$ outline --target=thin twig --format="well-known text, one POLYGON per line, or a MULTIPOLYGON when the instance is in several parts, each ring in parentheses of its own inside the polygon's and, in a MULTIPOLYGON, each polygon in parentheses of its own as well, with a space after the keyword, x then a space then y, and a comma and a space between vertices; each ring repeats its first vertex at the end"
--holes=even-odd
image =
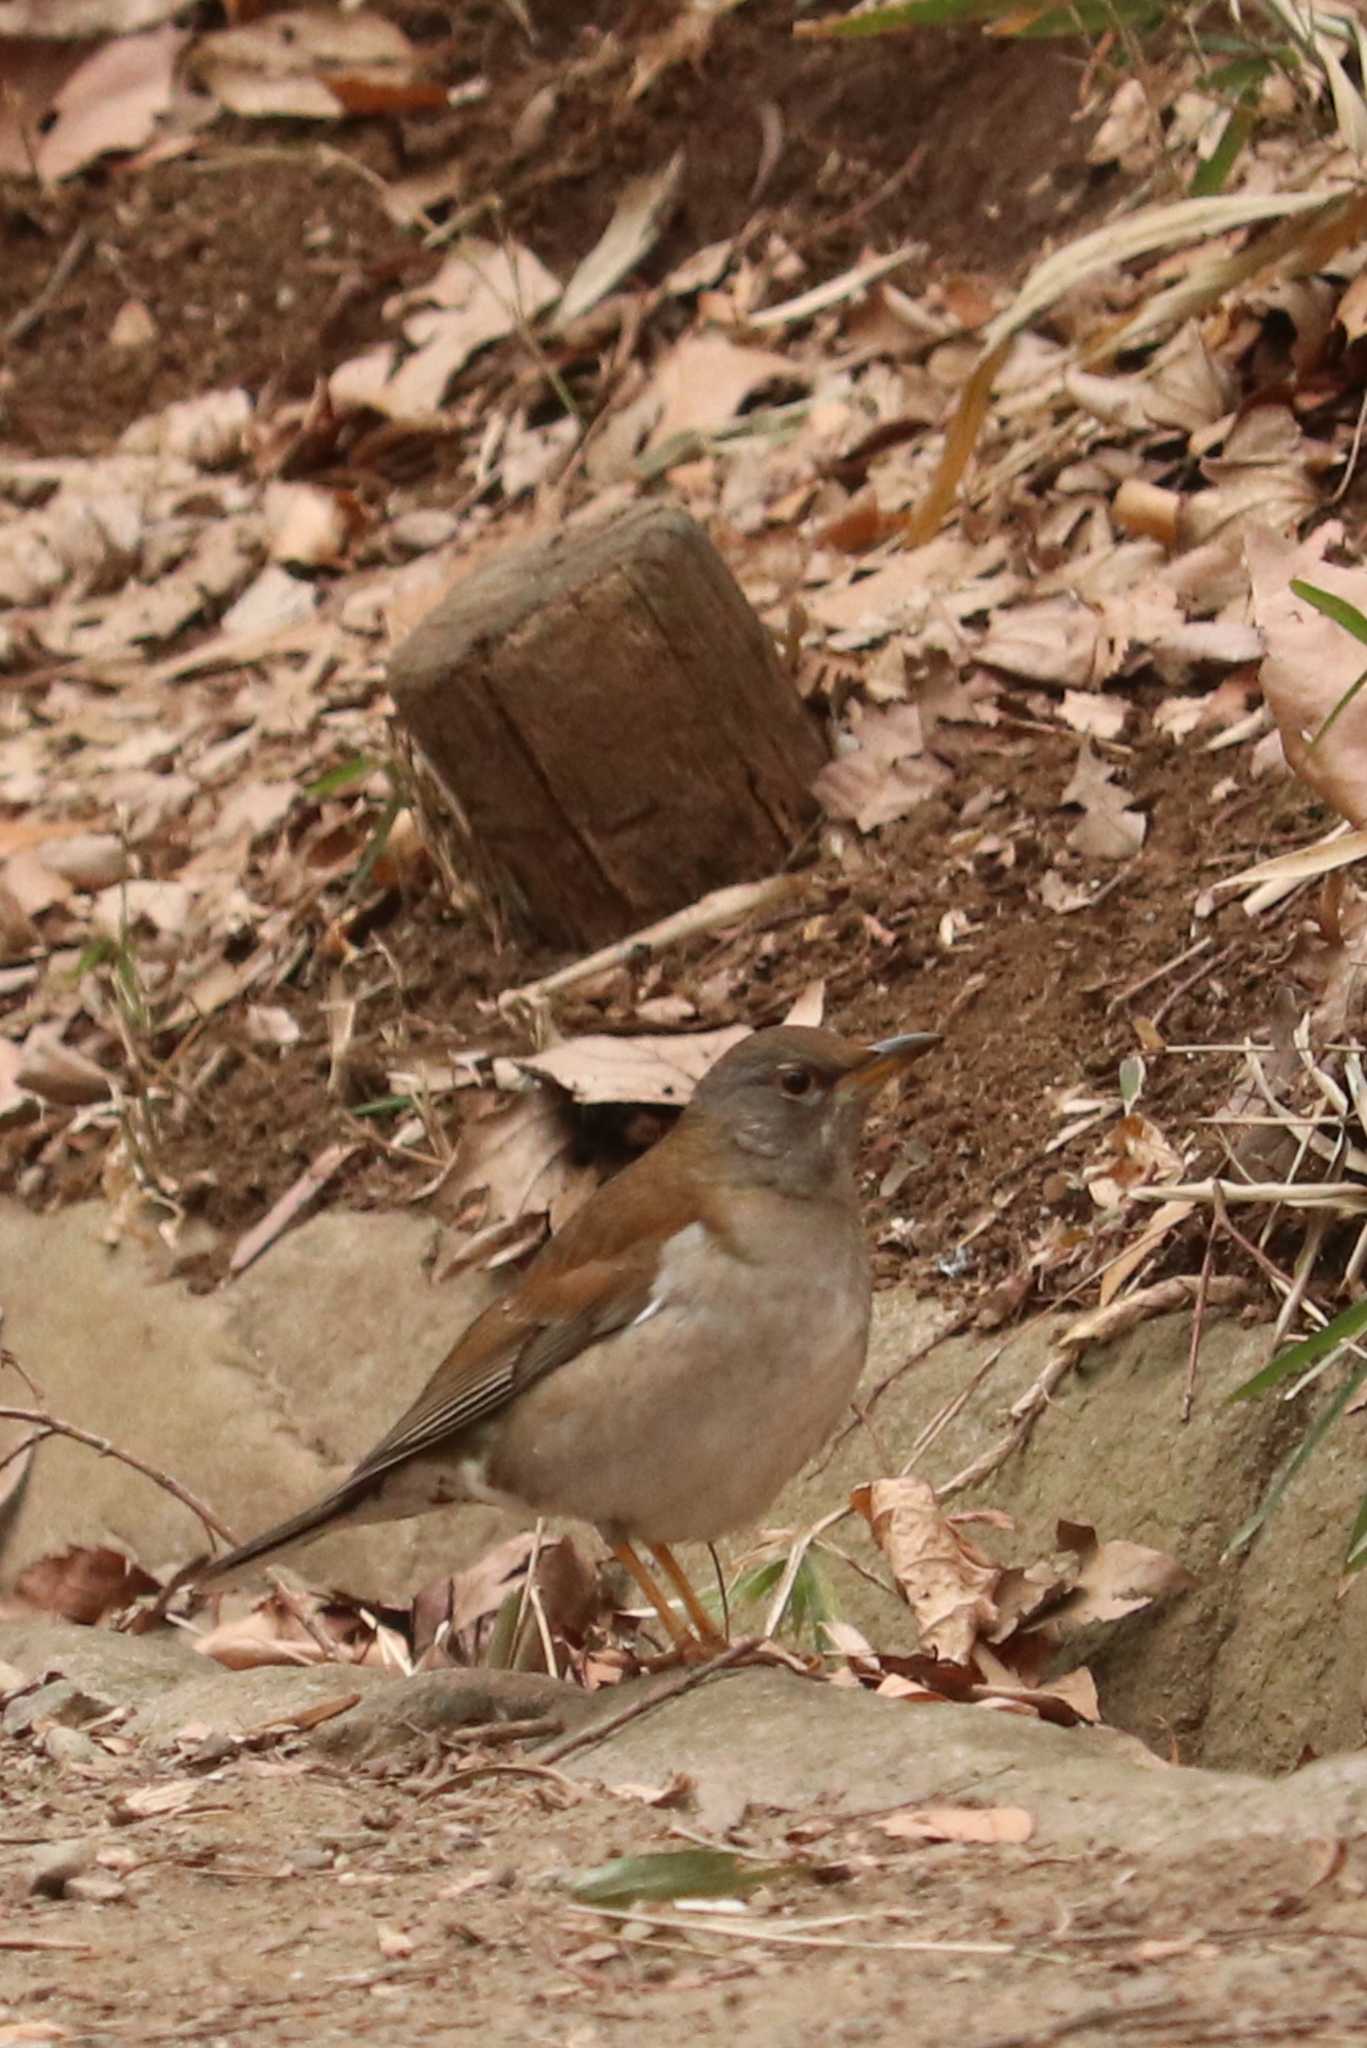
POLYGON ((328 1663, 347 1663, 358 1661, 347 1655, 345 1646, 338 1638, 329 1636, 309 1609, 305 1600, 286 1585, 278 1570, 267 1568, 265 1575, 280 1603, 322 1652, 328 1663))
POLYGON ((852 1512, 847 1504, 831 1511, 797 1535, 789 1549, 784 1568, 766 1615, 764 1630, 766 1638, 776 1635, 791 1596, 800 1568, 809 1548, 830 1528, 837 1524, 852 1512))
POLYGON ((1113 2001, 1100 2005, 1082 2008, 1053 2022, 1031 2024, 1026 2030, 993 2036, 982 2048, 1047 2048, 1084 2029, 1148 2022, 1160 2016, 1166 2017, 1182 2009, 1181 2001, 1164 1997, 1127 2007, 1118 2005, 1113 2001))
POLYGON ((544 1602, 533 1568, 529 1568, 526 1580, 527 1596, 536 1622, 547 1672, 554 1679, 559 1679, 560 1671, 544 1602))
POLYGON ((1328 1220, 1323 1214, 1312 1214, 1293 1273, 1291 1287, 1282 1304, 1275 1323, 1271 1340, 1273 1349, 1282 1341, 1301 1309, 1328 1227, 1328 1220))
POLYGON ((1156 1029, 1161 1020, 1174 1005, 1178 1001, 1201 981, 1221 968, 1234 956, 1237 946, 1232 942, 1208 960, 1203 960, 1200 966, 1190 975, 1177 984, 1154 1010, 1150 1020, 1156 1029))
POLYGON ((1180 1413, 1180 1419, 1184 1425, 1189 1422, 1193 1406, 1196 1368, 1201 1339, 1204 1313, 1213 1260, 1213 1253, 1219 1227, 1216 1218, 1212 1216, 1193 1309, 1191 1335, 1180 1413))
POLYGON ((1014 1331, 990 1351, 955 1395, 945 1402, 920 1432, 899 1469, 898 1477, 907 1477, 943 1431, 962 1411, 988 1378, 1018 1333, 1014 1331))
MULTIPOLYGON (((907 1371, 926 1357, 943 1342, 962 1333, 972 1323, 974 1311, 966 1308, 948 1322, 938 1327, 921 1343, 917 1345, 873 1387, 863 1405, 865 1414, 871 1411, 889 1388, 907 1371)), ((841 1430, 834 1441, 838 1444, 856 1428, 862 1418, 856 1413, 855 1418, 841 1430)))
MULTIPOLYGON (((747 1917, 723 1921, 690 1915, 688 1920, 640 1911, 636 1906, 625 1909, 575 1904, 568 1907, 567 1911, 676 1931, 815 1948, 884 1952, 911 1952, 929 1954, 1013 1955, 1020 1952, 1015 1944, 985 1941, 914 1939, 868 1940, 807 1932, 801 1924, 763 1924, 747 1917)), ((836 1915, 833 1923, 870 1920, 874 1915, 836 1915)))
POLYGON ((0 342, 11 347, 21 340, 39 323, 49 307, 83 260, 93 241, 92 229, 82 225, 75 232, 59 257, 47 280, 31 303, 17 314, 0 334, 0 342))
POLYGON ((1359 406, 1353 437, 1343 476, 1328 502, 1331 506, 1339 503, 1346 494, 1355 475, 1364 432, 1364 426, 1367 422, 1367 394, 1364 394, 1359 406))
POLYGON ((538 1714, 517 1719, 499 1720, 471 1724, 450 1732, 443 1738, 447 1746, 461 1746, 503 1747, 516 1741, 548 1739, 564 1732, 563 1720, 555 1714, 538 1714))
POLYGON ((1110 1015, 1118 1008, 1188 961, 1210 949, 1214 942, 1211 937, 1207 936, 1198 940, 1182 952, 1128 985, 1112 997, 1106 1007, 1106 1015, 1110 1015))
POLYGON ((237 1539, 207 1505, 166 1473, 112 1444, 109 1440, 65 1422, 50 1414, 39 1410, 3 1405, 0 1409, 0 1418, 29 1423, 46 1436, 63 1436, 83 1445, 102 1457, 109 1457, 137 1471, 190 1510, 208 1531, 229 1547, 236 1547, 237 1539))
POLYGON ((650 957, 682 939, 774 909, 807 891, 806 878, 786 874, 716 890, 697 902, 542 979, 502 993, 497 1004, 504 1013, 534 1007, 544 999, 633 958, 639 953, 650 957))
POLYGON ((536 1777, 550 1780, 577 1798, 582 1798, 584 1787, 549 1765, 538 1761, 498 1761, 488 1760, 463 1764, 423 1789, 421 1797, 425 1800, 482 1778, 503 1775, 536 1777))
POLYGON ((84 1942, 34 1934, 21 1934, 0 1932, 0 1951, 31 1952, 59 1951, 77 1953, 90 1953, 90 1945, 84 1942))
POLYGON ((557 1763, 576 1750, 595 1743, 667 1702, 681 1696, 709 1678, 738 1663, 761 1647, 759 1639, 747 1638, 731 1645, 712 1659, 687 1671, 670 1684, 644 1698, 633 1701, 616 1714, 567 1736, 542 1754, 541 1761, 547 1764, 557 1763))

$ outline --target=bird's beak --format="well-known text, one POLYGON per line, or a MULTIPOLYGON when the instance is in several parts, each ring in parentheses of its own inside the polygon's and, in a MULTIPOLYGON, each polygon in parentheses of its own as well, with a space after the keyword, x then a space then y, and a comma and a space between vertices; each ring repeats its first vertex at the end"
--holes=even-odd
POLYGON ((843 1075, 836 1085, 838 1092, 852 1091, 867 1099, 885 1083, 901 1072, 908 1063, 922 1052, 939 1042, 939 1034, 934 1032, 908 1032, 874 1043, 860 1062, 843 1075))

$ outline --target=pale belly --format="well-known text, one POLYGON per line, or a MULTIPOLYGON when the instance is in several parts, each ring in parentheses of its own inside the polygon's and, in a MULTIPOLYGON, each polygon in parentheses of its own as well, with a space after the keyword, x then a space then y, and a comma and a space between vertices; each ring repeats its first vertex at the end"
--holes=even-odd
POLYGON ((871 1294, 862 1232, 844 1212, 815 1207, 796 1247, 790 1235, 781 1271, 726 1257, 694 1264, 702 1243, 678 1242, 657 1312, 591 1348, 528 1389, 490 1425, 458 1483, 473 1496, 516 1500, 535 1512, 566 1514, 650 1543, 711 1539, 760 1517, 783 1486, 825 1443, 848 1406, 864 1365, 871 1294), (707 1286, 690 1283, 705 1270, 707 1286))

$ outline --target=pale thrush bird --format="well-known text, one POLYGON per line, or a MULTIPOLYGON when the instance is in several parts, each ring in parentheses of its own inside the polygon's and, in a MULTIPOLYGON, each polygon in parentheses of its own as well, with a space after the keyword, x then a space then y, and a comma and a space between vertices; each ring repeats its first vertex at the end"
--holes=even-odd
POLYGON ((405 1413, 333 1493, 206 1567, 201 1583, 341 1525, 398 1519, 461 1502, 495 1503, 527 1513, 575 1516, 598 1527, 679 1643, 692 1641, 635 1544, 648 1545, 704 1639, 717 1632, 669 1547, 684 1540, 708 1541, 755 1520, 828 1438, 852 1397, 866 1356, 872 1285, 855 1181, 856 1147, 871 1095, 934 1038, 917 1032, 862 1047, 823 1030, 784 1026, 754 1033, 712 1066, 674 1128, 577 1211, 511 1288, 466 1329, 405 1413))

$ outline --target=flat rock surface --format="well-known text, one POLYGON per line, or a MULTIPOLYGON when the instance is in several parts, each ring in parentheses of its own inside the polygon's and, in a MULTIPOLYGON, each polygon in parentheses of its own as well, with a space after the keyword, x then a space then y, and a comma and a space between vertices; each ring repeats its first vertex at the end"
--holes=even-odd
POLYGON ((40 1697, 79 1674, 102 1718, 34 1722, 0 1741, 5 1965, 0 2017, 103 2048, 122 2042, 145 2004, 186 2037, 277 2048, 425 2042, 632 2048, 647 2015, 652 2040, 748 2038, 785 2048, 948 2036, 963 2048, 1044 2048, 1047 2043, 1349 2043, 1367 2035, 1367 1994, 1357 1962, 1367 1896, 1367 1759, 1333 1758, 1280 1781, 1163 1766, 1131 1738, 971 1708, 910 1706, 756 1667, 691 1679, 674 1672, 588 1699, 524 1675, 457 1672, 403 1682, 345 1668, 215 1672, 175 1637, 122 1638, 62 1625, 0 1624, 0 1661, 43 1680, 40 1697), (721 1898, 673 1904, 657 1858, 694 1857, 702 1845, 721 1858, 721 1898), (575 1887, 624 1856, 658 1885, 650 1899, 585 1906, 575 1887), (472 1724, 563 1712, 568 1731, 535 1750, 482 1743, 472 1724), (362 1699, 319 1727, 296 1727, 332 1690, 362 1699), (952 1830, 1010 1818, 1010 1840, 962 1842, 952 1830), (591 1725, 633 1715, 594 1741, 591 1725))
MULTIPOLYGON (((1349 1432, 1333 1431, 1269 1528, 1241 1558, 1223 1559, 1229 1539, 1254 1510, 1302 1422, 1281 1403, 1230 1404, 1229 1392, 1267 1359, 1267 1331, 1208 1318, 1190 1422, 1178 1418, 1191 1329, 1187 1316, 1168 1316, 1087 1352, 1056 1390, 1029 1443, 962 1499, 1010 1513, 1016 1530, 991 1542, 1006 1560, 1025 1564, 1053 1550, 1060 1517, 1172 1553, 1195 1576, 1193 1591, 1104 1629, 1078 1646, 1098 1678, 1106 1720, 1187 1761, 1284 1770, 1309 1748, 1324 1753, 1359 1745, 1365 1725, 1361 1673, 1367 1653, 1367 1574, 1334 1591, 1362 1481, 1349 1432)), ((42 1218, 0 1202, 6 1342, 45 1390, 51 1409, 175 1475, 241 1534, 268 1524, 326 1490, 387 1427, 492 1290, 483 1276, 434 1288, 423 1271, 431 1226, 412 1216, 327 1211, 285 1234, 249 1272, 212 1295, 190 1295, 134 1243, 106 1244, 107 1211, 94 1204, 42 1218)), ((969 1336, 933 1343, 944 1310, 894 1290, 879 1295, 861 1402, 865 1413, 776 1501, 765 1522, 778 1530, 814 1523, 864 1481, 916 1459, 915 1469, 940 1486, 1002 1442, 1013 1406, 1039 1379, 1065 1321, 1046 1317, 1005 1338, 969 1336), (939 1416, 934 1442, 917 1457, 921 1433, 939 1416)), ((45 1442, 8 1526, 0 1517, 0 1585, 67 1544, 112 1541, 154 1569, 199 1553, 205 1541, 193 1514, 137 1473, 68 1442, 45 1442)), ((494 1509, 473 1508, 329 1537, 294 1561, 312 1582, 341 1584, 369 1599, 404 1601, 433 1576, 466 1565, 515 1524, 494 1509)), ((884 1650, 912 1647, 906 1610, 869 1580, 884 1569, 861 1523, 850 1519, 834 1535, 853 1563, 824 1559, 837 1610, 884 1650)), ((753 1546, 758 1531, 741 1531, 722 1548, 732 1563, 753 1546)))
MULTIPOLYGON (((161 1276, 157 1263, 136 1241, 107 1245, 108 1211, 91 1203, 43 1217, 0 1201, 0 1244, 5 1342, 43 1390, 52 1411, 170 1473, 243 1537, 327 1491, 384 1432, 493 1290, 480 1275, 433 1287, 422 1272, 432 1226, 412 1216, 327 1211, 286 1235, 254 1267, 219 1292, 200 1296, 161 1276)), ((189 1511, 133 1471, 68 1442, 43 1444, 9 1533, 0 1530, 0 1583, 11 1580, 28 1562, 75 1544, 114 1542, 154 1569, 204 1552, 205 1533, 189 1511)), ((511 1525, 492 1510, 327 1537, 309 1557, 309 1571, 377 1598, 398 1597, 478 1553, 511 1525)), ((12 1374, 4 1398, 25 1401, 12 1374)))

